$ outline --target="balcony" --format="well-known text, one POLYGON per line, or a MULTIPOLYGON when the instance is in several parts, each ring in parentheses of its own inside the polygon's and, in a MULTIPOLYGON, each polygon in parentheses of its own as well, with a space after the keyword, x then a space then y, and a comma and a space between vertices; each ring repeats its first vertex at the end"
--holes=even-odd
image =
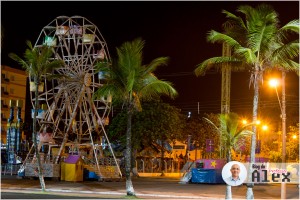
POLYGON ((6 111, 8 111, 8 105, 1 105, 1 110, 6 111))
POLYGON ((1 121, 3 121, 7 122, 7 118, 3 117, 1 117, 1 121))
POLYGON ((1 95, 3 96, 8 95, 10 94, 6 91, 1 91, 1 95))

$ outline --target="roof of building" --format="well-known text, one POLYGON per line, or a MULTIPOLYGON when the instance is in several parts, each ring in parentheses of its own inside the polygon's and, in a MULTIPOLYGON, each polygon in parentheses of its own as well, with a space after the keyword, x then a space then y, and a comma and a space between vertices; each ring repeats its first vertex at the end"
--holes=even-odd
POLYGON ((18 69, 10 67, 5 65, 1 65, 1 71, 7 71, 15 73, 22 75, 27 76, 27 73, 23 70, 18 69))
POLYGON ((81 158, 80 155, 70 155, 65 159, 65 163, 74 164, 76 164, 80 159, 81 158))

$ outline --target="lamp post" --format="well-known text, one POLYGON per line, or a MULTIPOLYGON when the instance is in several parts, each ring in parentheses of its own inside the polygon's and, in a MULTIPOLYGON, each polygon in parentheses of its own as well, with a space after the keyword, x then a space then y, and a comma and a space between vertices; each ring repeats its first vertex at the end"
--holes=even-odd
MULTIPOLYGON (((279 84, 277 80, 275 79, 271 79, 269 83, 270 83, 271 86, 275 87, 276 94, 278 99, 281 112, 282 124, 282 166, 285 170, 285 164, 286 158, 285 160, 286 154, 286 108, 285 89, 285 77, 286 75, 284 71, 282 71, 282 78, 281 82, 282 86, 282 99, 281 103, 280 100, 277 89, 278 84, 279 84)), ((281 183, 281 199, 286 199, 286 183, 281 183)))
POLYGON ((259 120, 257 120, 253 123, 255 123, 257 127, 256 142, 257 140, 256 145, 255 153, 259 154, 258 155, 258 160, 260 163, 261 159, 260 155, 262 144, 262 140, 260 138, 260 130, 266 131, 268 128, 268 126, 266 125, 261 125, 261 121, 259 120))

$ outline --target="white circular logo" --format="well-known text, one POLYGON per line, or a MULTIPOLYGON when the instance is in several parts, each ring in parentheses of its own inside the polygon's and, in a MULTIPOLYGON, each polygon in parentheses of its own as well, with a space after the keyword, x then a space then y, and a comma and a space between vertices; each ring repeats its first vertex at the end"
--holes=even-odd
POLYGON ((222 177, 223 179, 228 185, 233 186, 237 186, 243 184, 247 176, 247 171, 245 166, 241 163, 237 161, 232 161, 230 162, 229 162, 223 167, 222 172, 222 177))

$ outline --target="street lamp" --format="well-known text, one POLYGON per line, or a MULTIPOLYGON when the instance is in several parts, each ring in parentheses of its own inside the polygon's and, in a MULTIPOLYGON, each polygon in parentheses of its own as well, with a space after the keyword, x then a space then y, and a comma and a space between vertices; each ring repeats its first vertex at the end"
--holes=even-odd
MULTIPOLYGON (((282 71, 282 79, 281 83, 282 87, 282 100, 281 102, 278 94, 277 87, 279 83, 279 81, 275 79, 271 79, 269 82, 270 85, 275 88, 276 93, 278 100, 281 112, 282 124, 282 166, 285 170, 285 164, 286 158, 285 160, 286 154, 286 109, 285 90, 285 77, 286 75, 284 71, 282 71)), ((281 183, 281 199, 286 199, 286 185, 285 183, 281 183)))

